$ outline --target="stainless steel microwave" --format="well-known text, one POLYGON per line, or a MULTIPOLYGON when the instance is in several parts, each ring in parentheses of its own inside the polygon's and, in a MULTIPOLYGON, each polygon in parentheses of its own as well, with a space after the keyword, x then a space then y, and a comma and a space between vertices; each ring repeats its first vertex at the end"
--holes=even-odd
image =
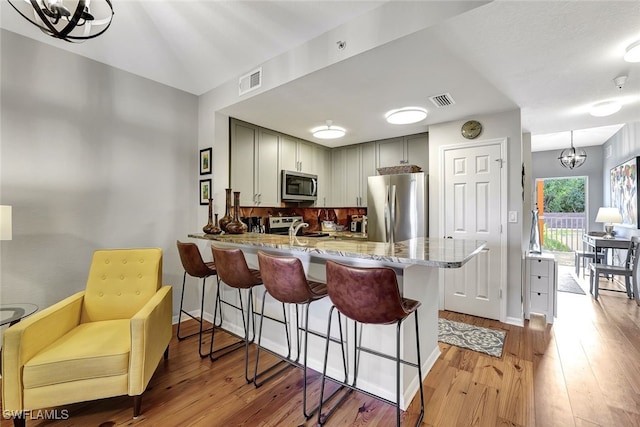
POLYGON ((317 175, 310 174, 294 171, 282 170, 282 187, 281 200, 286 201, 317 201, 317 175))

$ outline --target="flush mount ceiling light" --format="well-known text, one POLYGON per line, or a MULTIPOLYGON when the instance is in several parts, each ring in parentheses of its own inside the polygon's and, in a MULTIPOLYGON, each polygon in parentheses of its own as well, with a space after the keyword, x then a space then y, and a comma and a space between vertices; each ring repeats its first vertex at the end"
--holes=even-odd
POLYGON ((386 113, 385 117, 388 123, 395 124, 409 124, 416 123, 423 120, 427 117, 427 110, 419 107, 406 107, 398 109, 392 110, 386 113))
POLYGON ((113 8, 110 0, 8 0, 12 7, 22 16, 46 34, 70 42, 79 42, 99 36, 107 30, 111 23, 113 15, 113 8))
POLYGON ((582 149, 575 150, 573 143, 573 131, 571 131, 571 148, 563 150, 558 158, 562 166, 569 169, 573 169, 581 166, 585 162, 587 157, 586 152, 582 149))
POLYGON ((640 62, 640 40, 638 40, 626 47, 626 51, 624 56, 624 60, 627 62, 635 63, 640 62))
POLYGON ((342 137, 346 134, 346 130, 344 128, 333 126, 331 120, 327 120, 325 126, 316 127, 311 131, 314 137, 321 139, 334 139, 342 137))
POLYGON ((598 117, 604 117, 609 116, 618 112, 621 108, 621 104, 617 101, 604 101, 606 102, 601 102, 593 105, 590 109, 589 113, 593 116, 598 117))

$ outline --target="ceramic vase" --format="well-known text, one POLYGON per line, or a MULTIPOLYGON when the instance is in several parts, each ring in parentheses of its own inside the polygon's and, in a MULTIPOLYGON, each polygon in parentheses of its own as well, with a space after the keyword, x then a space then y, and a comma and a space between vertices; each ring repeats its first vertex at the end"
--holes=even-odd
POLYGON ((248 228, 246 224, 241 221, 239 216, 240 210, 240 192, 234 192, 234 213, 233 220, 227 224, 227 229, 226 231, 230 234, 241 234, 246 232, 248 228))
POLYGON ((230 188, 225 189, 226 194, 225 209, 225 214, 219 221, 219 226, 223 231, 227 232, 227 226, 233 219, 230 212, 231 210, 231 195, 232 189, 230 188))

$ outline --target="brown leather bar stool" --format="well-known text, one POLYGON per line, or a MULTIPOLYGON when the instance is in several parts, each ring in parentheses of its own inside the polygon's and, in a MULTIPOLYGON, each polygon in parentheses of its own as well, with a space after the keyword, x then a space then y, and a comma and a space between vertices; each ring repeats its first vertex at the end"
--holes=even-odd
MULTIPOLYGON (((424 404, 417 309, 420 305, 420 302, 400 296, 395 272, 390 268, 383 267, 367 268, 348 266, 327 260, 326 265, 327 290, 333 304, 329 312, 328 333, 331 326, 334 309, 338 309, 338 321, 342 315, 354 321, 354 356, 355 366, 353 384, 343 384, 351 390, 356 390, 396 406, 397 426, 400 426, 400 363, 418 368, 421 410, 416 426, 420 424, 424 415, 424 404), (360 351, 396 361, 396 402, 392 402, 356 388, 360 351), (358 324, 396 324, 396 355, 392 356, 361 346, 357 332, 358 324), (417 364, 400 359, 400 340, 401 324, 412 312, 415 316, 415 328, 417 349, 417 364)), ((322 406, 329 346, 329 340, 327 340, 320 395, 320 401, 322 406)), ((318 417, 319 424, 324 424, 331 415, 340 405, 348 394, 347 392, 323 419, 321 406, 318 417)))
MULTIPOLYGON (((259 330, 258 335, 254 384, 257 388, 269 379, 291 366, 299 366, 300 348, 300 332, 304 332, 303 375, 303 413, 308 420, 319 408, 319 404, 312 410, 307 410, 307 369, 308 337, 309 333, 324 338, 324 335, 314 331, 310 331, 308 327, 309 309, 310 304, 327 296, 326 284, 320 282, 307 279, 302 263, 299 258, 287 256, 279 256, 268 254, 262 251, 258 251, 258 259, 261 274, 266 291, 263 295, 259 330), (261 347, 262 328, 264 319, 264 307, 267 293, 276 300, 283 304, 284 322, 274 319, 270 319, 284 323, 289 353, 284 359, 259 373, 258 366, 261 347), (291 348, 287 316, 284 304, 296 304, 296 327, 298 334, 296 359, 291 359, 291 348), (288 362, 287 366, 265 379, 262 383, 258 381, 259 377, 267 373, 281 364, 288 362), (304 324, 300 326, 299 311, 299 306, 303 306, 304 316, 304 324)), ((343 358, 344 367, 346 373, 346 359, 343 358)), ((282 357, 268 350, 263 349, 279 357, 282 357)))
POLYGON ((253 311, 253 287, 263 284, 259 270, 249 268, 243 253, 239 248, 219 248, 212 245, 211 247, 214 260, 216 264, 219 279, 229 286, 238 290, 239 300, 239 306, 228 302, 219 297, 220 288, 217 295, 215 313, 220 303, 220 313, 222 321, 222 305, 230 306, 240 311, 243 319, 244 336, 237 341, 214 351, 215 327, 212 331, 210 353, 210 357, 213 361, 239 348, 243 343, 245 350, 245 378, 248 383, 252 382, 248 374, 248 354, 249 344, 255 339, 255 327, 253 311), (248 291, 247 316, 245 316, 242 293, 243 289, 248 291), (249 330, 253 329, 253 336, 249 338, 249 330))
POLYGON ((211 331, 213 327, 203 331, 203 320, 206 283, 206 279, 211 276, 217 275, 216 267, 214 262, 204 262, 201 256, 199 249, 195 243, 183 243, 177 240, 177 246, 180 258, 184 271, 177 331, 177 337, 180 341, 198 334, 199 338, 199 353, 202 358, 209 356, 202 353, 202 333, 211 331), (187 274, 193 277, 202 278, 202 291, 200 317, 199 319, 183 309, 184 294, 187 274), (181 317, 183 313, 200 323, 199 332, 180 337, 181 317))

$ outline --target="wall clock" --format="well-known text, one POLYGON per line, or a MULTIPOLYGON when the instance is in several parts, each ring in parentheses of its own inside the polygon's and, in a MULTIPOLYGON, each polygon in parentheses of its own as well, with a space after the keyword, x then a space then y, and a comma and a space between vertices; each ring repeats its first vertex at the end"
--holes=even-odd
POLYGON ((473 139, 480 135, 482 131, 482 127, 481 123, 475 120, 469 120, 462 125, 461 129, 461 133, 463 137, 469 139, 473 139))

